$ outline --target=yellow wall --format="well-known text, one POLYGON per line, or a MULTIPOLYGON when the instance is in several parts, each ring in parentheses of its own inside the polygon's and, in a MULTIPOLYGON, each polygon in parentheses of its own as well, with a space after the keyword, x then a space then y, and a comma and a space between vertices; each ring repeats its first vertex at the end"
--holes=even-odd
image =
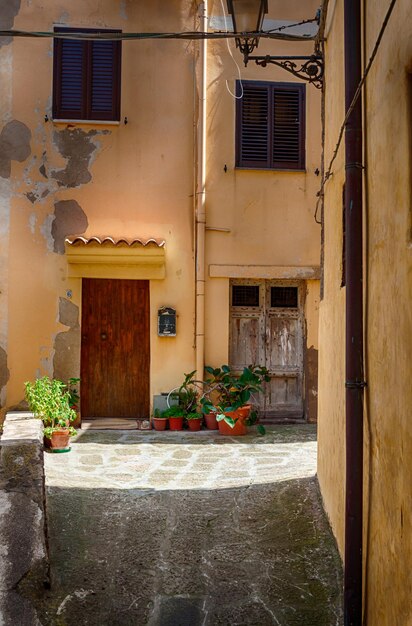
MULTIPOLYGON (((121 124, 70 124, 53 122, 51 107, 53 47, 50 39, 18 39, 0 49, 0 67, 5 79, 0 101, 3 125, 15 119, 30 131, 29 154, 20 161, 12 159, 10 179, 0 178, 0 194, 6 206, 10 206, 10 225, 0 234, 2 245, 0 259, 5 288, 0 296, 0 311, 4 313, 0 329, 0 344, 7 353, 7 366, 10 371, 6 400, 4 388, 1 401, 12 407, 23 400, 23 381, 45 373, 52 375, 56 347, 63 333, 72 332, 79 342, 80 330, 59 323, 59 299, 67 299, 67 290, 72 290, 71 302, 81 310, 81 279, 68 277, 67 260, 54 236, 57 224, 61 231, 65 230, 58 203, 70 200, 76 219, 66 226, 67 234, 165 239, 166 278, 150 282, 151 322, 151 396, 179 384, 183 373, 195 368, 195 248, 194 225, 199 79, 199 43, 162 41, 123 42, 122 55, 121 124), (157 309, 164 305, 178 309, 177 338, 157 338, 157 309), (66 156, 72 142, 76 143, 71 160, 66 156), (67 175, 74 172, 73 185, 67 184, 67 175), (66 178, 60 185, 61 170, 66 178), (87 228, 79 226, 87 218, 87 228)), ((229 296, 229 277, 209 278, 208 266, 215 264, 238 266, 241 278, 244 266, 312 268, 319 266, 319 227, 313 219, 314 197, 319 181, 315 171, 320 165, 320 94, 313 86, 306 87, 306 172, 272 172, 235 170, 235 101, 226 88, 226 80, 233 91, 237 69, 225 42, 209 43, 207 97, 207 155, 206 194, 207 227, 228 228, 229 233, 206 230, 206 362, 220 364, 228 360, 229 296)), ((128 32, 193 30, 199 27, 197 3, 188 0, 132 2, 86 0, 82 2, 33 2, 23 4, 14 21, 14 29, 51 31, 54 25, 115 28, 128 32)), ((308 347, 317 350, 316 321, 318 280, 309 280, 307 287, 312 305, 308 309, 308 347)), ((294 77, 279 69, 250 66, 240 72, 244 79, 294 81, 294 77)), ((258 52, 292 53, 298 45, 299 54, 311 53, 314 43, 293 44, 262 42, 258 52)), ((270 2, 271 17, 292 20, 302 16, 299 3, 292 3, 286 10, 280 1, 270 2)), ((78 346, 73 348, 70 364, 72 376, 79 373, 78 346)), ((212 14, 221 14, 220 1, 210 4, 212 14)), ((240 65, 242 58, 231 42, 232 53, 240 65)), ((308 15, 314 14, 318 4, 312 1, 308 15)))
MULTIPOLYGON (((366 85, 365 180, 365 341, 367 390, 365 396, 365 606, 368 625, 390 626, 412 624, 412 611, 410 597, 410 571, 412 566, 411 523, 410 512, 412 504, 410 458, 412 451, 412 437, 410 425, 410 409, 412 405, 412 387, 410 377, 410 358, 412 347, 412 317, 411 313, 412 281, 411 211, 411 100, 408 91, 408 71, 412 71, 412 48, 409 25, 412 15, 410 3, 402 0, 396 4, 366 85)), ((344 149, 333 169, 333 176, 326 188, 325 209, 325 294, 320 309, 319 420, 319 450, 318 473, 325 505, 342 552, 344 527, 344 290, 340 288, 342 232, 341 222, 344 149)), ((331 3, 327 36, 326 113, 326 164, 330 158, 343 117, 343 2, 331 3)), ((370 58, 386 9, 378 0, 365 0, 365 59, 370 58)))

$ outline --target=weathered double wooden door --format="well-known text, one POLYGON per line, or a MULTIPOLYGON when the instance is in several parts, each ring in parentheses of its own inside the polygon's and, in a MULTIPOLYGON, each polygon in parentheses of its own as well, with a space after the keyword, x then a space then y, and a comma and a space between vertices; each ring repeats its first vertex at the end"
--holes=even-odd
POLYGON ((244 367, 253 364, 266 366, 270 375, 270 382, 265 384, 263 393, 256 399, 263 417, 288 417, 299 418, 303 417, 303 372, 304 320, 303 307, 304 293, 303 284, 299 281, 251 280, 232 280, 230 287, 230 366, 240 372, 244 367))
POLYGON ((102 417, 147 418, 149 414, 150 336, 149 295, 149 281, 140 280, 94 279, 82 279, 81 403, 82 417, 102 417))

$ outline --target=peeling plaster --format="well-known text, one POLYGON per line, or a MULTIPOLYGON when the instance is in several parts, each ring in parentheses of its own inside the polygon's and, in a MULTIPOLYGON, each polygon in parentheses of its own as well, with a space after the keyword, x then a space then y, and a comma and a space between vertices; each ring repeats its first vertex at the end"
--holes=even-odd
MULTIPOLYGON (((20 8, 21 4, 21 0, 2 0, 0 3, 0 30, 9 30, 13 27, 14 23, 14 18, 18 15, 20 8)), ((12 37, 0 37, 0 47, 7 45, 12 42, 12 37)))
POLYGON ((9 178, 11 173, 11 161, 14 160, 21 162, 25 161, 31 153, 30 143, 31 137, 31 131, 26 125, 17 120, 13 120, 4 126, 0 134, 0 176, 4 178, 9 178))
POLYGON ((70 377, 76 377, 79 375, 80 355, 80 346, 81 340, 79 320, 79 307, 66 298, 59 297, 59 322, 69 327, 68 331, 61 332, 56 335, 54 343, 53 376, 58 379, 64 381, 68 381, 70 377))
POLYGON ((107 130, 98 131, 94 130, 86 132, 78 128, 73 129, 67 128, 61 131, 57 131, 53 133, 53 142, 60 154, 67 159, 67 164, 64 169, 56 170, 52 170, 50 176, 56 180, 59 186, 64 186, 69 188, 76 187, 89 182, 92 178, 89 168, 92 161, 92 155, 97 150, 98 144, 91 140, 97 135, 103 135, 111 133, 107 130))
POLYGON ((88 226, 88 221, 85 213, 78 203, 74 200, 66 200, 55 203, 54 219, 51 226, 51 233, 54 243, 53 248, 54 252, 61 254, 65 253, 64 240, 69 235, 74 235, 84 233, 88 226))

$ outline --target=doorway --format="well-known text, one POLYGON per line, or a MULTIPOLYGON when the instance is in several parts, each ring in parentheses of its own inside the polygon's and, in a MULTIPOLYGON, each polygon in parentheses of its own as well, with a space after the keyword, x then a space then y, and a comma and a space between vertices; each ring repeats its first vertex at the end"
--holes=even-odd
POLYGON ((256 280, 234 280, 230 284, 230 334, 229 363, 232 368, 240 373, 244 367, 253 364, 264 366, 269 370, 270 382, 265 383, 263 391, 258 397, 254 398, 263 419, 295 418, 300 419, 304 416, 303 390, 304 360, 304 283, 300 281, 256 280))
POLYGON ((149 280, 87 279, 82 279, 81 373, 81 407, 82 417, 91 419, 105 417, 148 418, 150 409, 149 387, 150 383, 150 329, 149 280))

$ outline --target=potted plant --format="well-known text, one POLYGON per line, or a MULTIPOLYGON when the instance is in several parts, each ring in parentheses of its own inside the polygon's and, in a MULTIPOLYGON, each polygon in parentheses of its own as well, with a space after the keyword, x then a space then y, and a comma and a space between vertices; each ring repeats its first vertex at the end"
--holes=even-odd
MULTIPOLYGON (((203 413, 215 411, 220 434, 229 435, 243 435, 247 433, 247 427, 251 422, 256 420, 256 414, 251 415, 251 407, 248 403, 252 394, 262 391, 262 383, 270 380, 267 369, 263 367, 252 365, 244 368, 241 376, 235 376, 226 364, 219 368, 206 367, 206 371, 211 375, 208 381, 209 392, 201 402, 203 413)), ((264 435, 265 429, 260 424, 257 429, 264 435)))
POLYGON ((199 431, 202 429, 201 428, 203 417, 202 413, 192 412, 186 415, 187 424, 190 431, 199 431))
POLYGON ((169 426, 171 430, 182 430, 184 418, 195 414, 197 415, 196 411, 198 400, 198 389, 196 385, 200 383, 194 379, 196 369, 188 374, 184 374, 184 378, 183 382, 180 386, 173 389, 168 395, 167 401, 169 405, 169 399, 172 397, 178 399, 178 404, 169 408, 163 413, 169 417, 169 426))
POLYGON ((179 431, 183 429, 184 413, 183 409, 179 405, 175 405, 162 412, 162 418, 169 418, 169 429, 175 431, 179 431))
POLYGON ((69 424, 76 419, 76 412, 70 407, 69 400, 69 393, 65 385, 62 381, 45 376, 33 382, 25 382, 25 392, 27 401, 30 409, 36 417, 42 420, 44 427, 45 447, 50 447, 52 451, 67 451, 70 449, 69 444, 70 437, 76 434, 76 430, 69 424))
POLYGON ((73 377, 68 380, 67 388, 69 395, 69 406, 76 412, 76 417, 72 425, 75 429, 81 426, 80 407, 80 395, 79 390, 80 378, 73 377))
POLYGON ((166 428, 168 420, 168 417, 163 414, 159 409, 155 409, 154 414, 152 420, 154 428, 157 431, 164 431, 166 428))

